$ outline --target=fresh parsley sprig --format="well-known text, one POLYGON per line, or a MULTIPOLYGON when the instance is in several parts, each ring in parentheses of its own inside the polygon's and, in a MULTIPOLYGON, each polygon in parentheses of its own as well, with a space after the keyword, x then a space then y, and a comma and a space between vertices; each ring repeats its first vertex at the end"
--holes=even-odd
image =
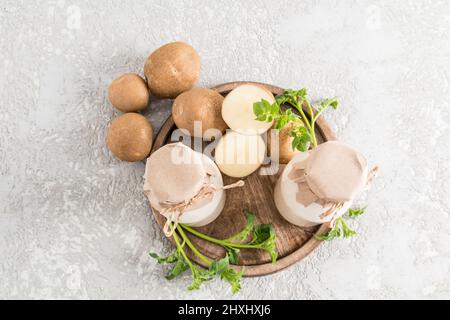
MULTIPOLYGON (((186 289, 191 290, 195 290, 200 288, 202 283, 210 280, 217 276, 231 285, 232 293, 236 293, 240 288, 240 282, 244 269, 242 268, 239 272, 231 268, 228 255, 221 259, 216 261, 211 261, 198 251, 186 235, 181 227, 178 224, 177 229, 179 236, 175 231, 172 235, 176 245, 176 249, 167 257, 162 257, 154 253, 150 253, 151 257, 156 259, 160 263, 167 263, 173 265, 167 274, 165 279, 172 280, 189 269, 191 270, 192 280, 191 285, 186 289), (187 255, 185 251, 185 247, 186 245, 202 260, 209 266, 207 269, 203 269, 192 262, 187 255)), ((173 224, 171 226, 173 229, 173 224)))
POLYGON ((257 249, 264 250, 270 254, 272 263, 275 263, 277 258, 276 243, 276 235, 273 226, 270 224, 262 224, 256 225, 254 224, 255 218, 254 214, 248 211, 247 216, 247 223, 243 230, 225 240, 218 239, 204 234, 186 225, 180 225, 183 229, 192 234, 207 241, 220 245, 226 249, 230 258, 230 263, 238 263, 238 254, 241 249, 257 249), (251 236, 251 239, 245 243, 235 242, 245 240, 251 236))
POLYGON ((316 111, 311 105, 307 98, 307 89, 303 88, 298 90, 287 89, 283 94, 276 97, 276 101, 271 104, 266 99, 253 103, 253 111, 258 121, 270 122, 274 121, 274 128, 279 130, 285 127, 288 123, 292 122, 296 125, 291 129, 290 134, 293 138, 292 147, 294 150, 307 151, 312 143, 315 148, 317 145, 317 140, 315 134, 315 123, 319 116, 330 106, 334 109, 338 109, 338 102, 336 98, 332 98, 326 99, 320 103, 316 111), (284 111, 280 110, 283 104, 287 104, 295 108, 298 112, 300 117, 294 114, 290 108, 284 111), (308 114, 304 112, 303 107, 304 105, 308 111, 308 114))
POLYGON ((329 241, 333 240, 337 238, 349 238, 357 235, 356 231, 349 228, 345 221, 344 217, 353 219, 365 213, 366 206, 361 208, 350 208, 346 214, 336 219, 334 227, 325 234, 324 235, 316 236, 316 239, 323 241, 329 241))
POLYGON ((355 218, 364 214, 367 207, 368 206, 363 206, 365 207, 351 208, 350 208, 347 214, 349 218, 355 218))
POLYGON ((151 257, 157 260, 158 263, 167 263, 173 265, 166 276, 166 279, 171 280, 190 269, 192 276, 192 282, 188 290, 200 289, 202 283, 210 280, 216 276, 220 277, 224 281, 230 284, 233 295, 241 289, 241 280, 244 270, 244 266, 238 271, 230 267, 230 264, 236 264, 239 259, 239 253, 240 249, 259 249, 266 250, 271 256, 273 263, 277 258, 277 254, 275 244, 276 236, 272 225, 266 224, 255 225, 255 216, 251 213, 247 213, 247 221, 245 227, 240 231, 234 235, 224 240, 221 240, 204 234, 186 225, 180 224, 176 228, 177 232, 173 232, 173 238, 176 244, 176 249, 166 257, 162 257, 154 253, 150 253, 151 257), (228 251, 224 258, 217 260, 211 260, 204 256, 192 243, 186 233, 186 231, 198 237, 222 246, 228 251), (186 245, 195 255, 209 266, 207 270, 199 267, 190 260, 185 251, 186 245))

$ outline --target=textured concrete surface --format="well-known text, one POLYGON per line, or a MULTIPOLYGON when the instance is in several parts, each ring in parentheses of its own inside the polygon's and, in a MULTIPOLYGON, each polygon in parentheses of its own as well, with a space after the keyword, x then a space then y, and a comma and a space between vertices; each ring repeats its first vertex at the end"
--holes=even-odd
MULTIPOLYGON (((308 86, 314 100, 334 95, 340 96, 342 109, 325 114, 341 139, 361 149, 372 162, 381 165, 382 172, 372 191, 359 200, 368 204, 368 214, 351 223, 360 233, 356 239, 327 243, 300 263, 278 274, 243 280, 243 290, 233 298, 313 299, 318 298, 450 298, 450 155, 449 134, 450 112, 450 4, 446 1, 183 1, 30 1, 2 0, 0 8, 0 298, 232 298, 227 287, 218 281, 207 283, 201 291, 188 292, 189 275, 170 283, 163 278, 164 270, 146 255, 150 250, 168 252, 170 247, 151 217, 148 204, 142 192, 143 163, 132 164, 118 161, 110 155, 105 145, 105 130, 116 114, 106 98, 107 85, 115 76, 127 71, 142 72, 144 60, 152 50, 169 41, 184 40, 196 47, 203 59, 200 85, 209 86, 233 80, 255 80, 287 87, 308 86)), ((168 114, 168 102, 152 102, 148 114, 156 129, 168 114)))

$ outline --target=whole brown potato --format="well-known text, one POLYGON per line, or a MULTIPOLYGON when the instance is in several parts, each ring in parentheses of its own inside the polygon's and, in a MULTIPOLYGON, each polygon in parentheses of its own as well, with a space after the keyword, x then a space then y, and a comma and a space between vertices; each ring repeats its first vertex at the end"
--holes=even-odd
POLYGON ((109 99, 112 105, 124 113, 129 112, 141 111, 147 107, 149 100, 149 92, 145 80, 138 75, 131 73, 127 73, 113 80, 109 87, 108 92, 109 99))
POLYGON ((181 93, 190 89, 195 85, 199 77, 200 69, 200 57, 193 47, 183 42, 174 42, 165 45, 155 50, 147 59, 144 66, 144 73, 147 78, 148 86, 153 95, 163 98, 174 98, 181 93))
MULTIPOLYGON (((278 131, 279 155, 279 163, 283 164, 287 164, 294 156, 300 152, 300 151, 292 149, 292 145, 293 137, 290 136, 290 132, 295 125, 291 122, 284 127, 278 131)), ((268 131, 268 140, 267 138, 268 146, 268 150, 270 154, 272 147, 272 140, 271 131, 268 131)))
POLYGON ((188 130, 191 136, 201 137, 207 140, 211 140, 213 133, 211 132, 205 132, 209 129, 217 129, 224 133, 227 126, 222 117, 221 113, 222 103, 224 99, 219 93, 213 90, 205 88, 194 88, 179 95, 175 100, 172 107, 172 113, 173 119, 178 128, 188 130), (201 122, 202 132, 194 132, 194 122, 196 121, 201 122))
POLYGON ((142 160, 146 158, 150 152, 152 145, 152 141, 153 131, 151 125, 143 115, 135 113, 126 113, 116 118, 112 123, 107 133, 107 144, 112 153, 121 160, 133 162, 142 160))

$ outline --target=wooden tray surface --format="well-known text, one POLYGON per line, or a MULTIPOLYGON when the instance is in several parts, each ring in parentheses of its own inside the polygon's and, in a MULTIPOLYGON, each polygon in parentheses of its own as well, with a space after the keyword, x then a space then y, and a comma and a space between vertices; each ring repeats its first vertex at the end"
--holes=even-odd
MULTIPOLYGON (((280 164, 280 169, 276 175, 259 175, 257 171, 245 178, 245 187, 226 190, 226 203, 221 215, 214 221, 206 226, 198 228, 201 232, 220 239, 224 239, 242 229, 246 222, 245 214, 247 210, 256 214, 256 223, 273 223, 277 237, 276 245, 278 253, 278 259, 275 264, 271 263, 269 254, 264 251, 245 249, 240 251, 240 258, 239 265, 245 265, 244 276, 258 276, 265 275, 279 271, 301 260, 316 248, 322 242, 315 239, 313 235, 326 233, 329 229, 329 224, 308 228, 301 228, 288 223, 278 212, 273 199, 274 186, 284 166, 280 164)), ((201 253, 212 259, 217 259, 224 256, 225 250, 221 247, 193 236, 189 235, 191 240, 201 253)), ((151 153, 170 142, 171 133, 176 129, 173 119, 169 117, 160 130, 156 138, 151 153)), ((276 95, 282 94, 284 89, 271 85, 262 83, 241 81, 222 84, 212 88, 224 96, 237 86, 247 83, 257 84, 266 88, 276 95)), ((318 117, 316 124, 316 136, 320 142, 337 139, 335 135, 323 117, 318 117)), ((157 212, 153 211, 156 221, 161 228, 165 224, 165 218, 157 212)), ((224 185, 231 184, 238 179, 223 175, 224 185)), ((188 254, 191 259, 200 265, 205 266, 203 262, 188 250, 188 254)))

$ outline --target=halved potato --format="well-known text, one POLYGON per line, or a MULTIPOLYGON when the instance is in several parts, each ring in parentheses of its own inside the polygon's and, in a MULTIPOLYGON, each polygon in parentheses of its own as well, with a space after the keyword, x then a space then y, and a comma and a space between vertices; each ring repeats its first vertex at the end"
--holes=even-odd
POLYGON ((256 120, 256 117, 253 111, 253 104, 262 100, 263 99, 267 100, 270 104, 274 103, 275 101, 273 94, 266 89, 260 86, 252 84, 244 84, 232 90, 225 98, 222 105, 222 117, 228 126, 234 131, 244 134, 248 134, 252 135, 257 134, 261 134, 265 132, 272 126, 273 122, 265 122, 256 120))
POLYGON ((215 160, 221 172, 232 177, 244 177, 251 174, 259 168, 264 161, 265 151, 265 143, 261 136, 257 135, 244 135, 233 131, 229 131, 220 140, 215 149, 215 160))

